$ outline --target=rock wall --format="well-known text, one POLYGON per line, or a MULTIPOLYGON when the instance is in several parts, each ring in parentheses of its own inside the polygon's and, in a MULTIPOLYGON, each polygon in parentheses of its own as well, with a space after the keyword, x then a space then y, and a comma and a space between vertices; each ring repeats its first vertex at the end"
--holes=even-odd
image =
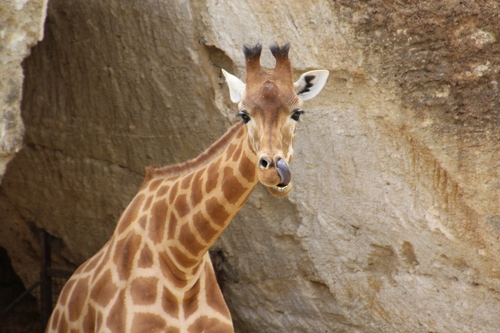
MULTIPOLYGON (((21 116, 21 107, 23 80, 23 70, 21 64, 24 58, 30 54, 30 48, 43 38, 43 26, 46 14, 47 0, 22 0, 8 1, 0 1, 0 182, 2 181, 7 165, 21 148, 23 144, 24 126, 21 116)), ((23 284, 10 265, 9 256, 20 259, 25 257, 23 246, 19 246, 19 242, 27 237, 31 238, 25 222, 16 216, 12 219, 7 218, 7 209, 15 209, 15 206, 5 204, 5 197, 2 192, 0 196, 0 207, 2 218, 0 222, 0 308, 2 312, 24 289, 23 284)), ((36 324, 37 316, 37 304, 35 299, 25 298, 18 308, 10 312, 8 317, 1 316, 0 323, 1 330, 29 329, 40 329, 36 324)), ((27 264, 31 270, 38 270, 38 262, 30 260, 27 264)))
POLYGON ((23 123, 21 119, 20 110, 23 77, 21 63, 24 58, 29 54, 29 48, 43 38, 43 25, 46 13, 47 0, 19 0, 3 2, 0 5, 0 75, 2 79, 0 85, 0 181, 5 172, 7 164, 21 148, 24 131, 23 123))
MULTIPOLYGON (((38 262, 36 241, 28 230, 45 227, 54 237, 57 265, 74 268, 100 248, 109 237, 120 214, 141 183, 145 165, 179 162, 195 156, 224 132, 236 110, 230 102, 220 67, 241 76, 245 73, 241 44, 292 42, 291 58, 297 75, 309 69, 330 69, 330 81, 319 96, 305 105, 307 112, 299 127, 292 170, 296 188, 288 198, 276 201, 260 185, 217 244, 224 274, 224 293, 239 332, 496 332, 500 326, 500 204, 500 123, 498 83, 500 66, 498 35, 500 9, 496 3, 444 0, 430 2, 340 1, 291 2, 287 1, 138 1, 50 0, 44 38, 24 64, 23 116, 26 124, 25 147, 11 163, 3 181, 0 202, 3 225, 0 245, 8 249, 15 269, 26 283, 36 280, 38 262)), ((272 57, 266 51, 262 63, 272 67, 272 57)))

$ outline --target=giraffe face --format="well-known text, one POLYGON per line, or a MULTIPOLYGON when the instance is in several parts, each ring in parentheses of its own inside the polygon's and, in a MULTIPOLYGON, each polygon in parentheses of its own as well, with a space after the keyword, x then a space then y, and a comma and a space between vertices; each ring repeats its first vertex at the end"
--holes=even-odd
POLYGON ((257 174, 260 182, 269 189, 270 193, 278 197, 286 196, 292 190, 291 174, 288 166, 293 157, 293 144, 295 139, 296 129, 302 110, 302 101, 293 90, 293 86, 288 89, 279 86, 277 82, 270 78, 254 91, 247 89, 244 99, 239 104, 239 113, 248 128, 248 138, 258 157, 257 174))
POLYGON ((271 51, 276 60, 276 67, 272 70, 262 68, 259 61, 262 48, 259 44, 252 48, 244 47, 246 61, 247 75, 246 83, 223 70, 229 87, 232 101, 239 104, 239 115, 248 128, 248 138, 258 157, 257 168, 257 174, 260 182, 267 187, 271 194, 277 197, 284 197, 292 190, 291 174, 288 166, 293 157, 293 145, 295 138, 297 122, 304 111, 301 108, 304 100, 310 99, 318 94, 326 82, 329 72, 325 70, 314 71, 303 74, 298 82, 293 82, 291 66, 288 56, 289 43, 282 47, 276 45, 271 47, 271 51))

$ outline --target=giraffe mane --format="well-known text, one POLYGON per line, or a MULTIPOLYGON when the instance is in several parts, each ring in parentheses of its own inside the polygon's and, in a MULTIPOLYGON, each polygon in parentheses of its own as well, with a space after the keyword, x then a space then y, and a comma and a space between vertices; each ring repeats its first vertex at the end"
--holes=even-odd
POLYGON ((226 133, 218 140, 202 153, 195 158, 183 163, 175 164, 160 168, 152 166, 146 168, 146 176, 143 185, 154 179, 166 179, 181 176, 196 170, 206 165, 213 160, 226 148, 242 127, 244 123, 240 122, 228 129, 226 133))

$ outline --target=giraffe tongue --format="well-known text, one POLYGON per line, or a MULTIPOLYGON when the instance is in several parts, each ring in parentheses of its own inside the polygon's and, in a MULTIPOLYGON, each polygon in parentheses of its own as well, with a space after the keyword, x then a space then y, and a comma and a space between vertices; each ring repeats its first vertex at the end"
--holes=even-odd
POLYGON ((281 182, 276 186, 280 187, 285 187, 290 183, 291 179, 291 174, 287 164, 283 159, 278 159, 276 165, 277 170, 279 175, 280 175, 281 182))

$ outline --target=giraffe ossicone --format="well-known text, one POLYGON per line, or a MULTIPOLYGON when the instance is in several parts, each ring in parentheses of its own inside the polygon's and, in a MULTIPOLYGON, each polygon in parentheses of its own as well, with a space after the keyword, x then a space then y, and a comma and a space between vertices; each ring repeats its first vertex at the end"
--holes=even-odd
POLYGON ((48 324, 46 332, 129 332, 133 333, 146 332, 196 333, 201 332, 225 333, 234 331, 230 314, 216 281, 208 251, 242 206, 257 183, 263 183, 276 198, 286 196, 292 188, 291 175, 288 165, 292 159, 297 120, 303 112, 302 101, 315 97, 327 82, 328 70, 313 71, 303 74, 297 82, 293 82, 291 64, 288 58, 289 44, 283 46, 273 45, 270 49, 277 62, 274 69, 267 69, 260 66, 261 44, 252 47, 244 47, 246 63, 246 83, 224 70, 232 101, 238 103, 239 115, 243 120, 234 125, 217 141, 203 153, 194 159, 184 163, 163 168, 149 167, 143 184, 120 218, 112 237, 95 255, 80 266, 63 288, 48 324))

